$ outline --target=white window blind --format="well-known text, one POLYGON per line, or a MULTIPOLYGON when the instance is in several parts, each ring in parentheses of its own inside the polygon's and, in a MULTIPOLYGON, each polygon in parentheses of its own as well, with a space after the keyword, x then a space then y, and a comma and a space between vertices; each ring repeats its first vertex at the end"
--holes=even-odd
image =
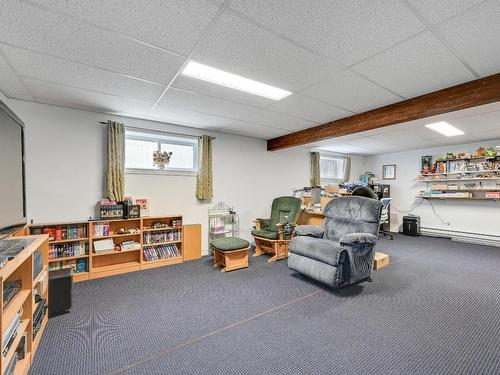
POLYGON ((344 161, 342 157, 338 157, 320 154, 320 174, 321 180, 326 183, 331 182, 338 182, 343 179, 343 175, 344 161))
POLYGON ((173 134, 136 129, 126 128, 125 133, 125 167, 128 172, 149 172, 156 171, 160 173, 180 172, 195 173, 198 171, 198 137, 173 134), (161 172, 153 163, 153 153, 156 151, 165 152, 172 152, 169 164, 161 172))

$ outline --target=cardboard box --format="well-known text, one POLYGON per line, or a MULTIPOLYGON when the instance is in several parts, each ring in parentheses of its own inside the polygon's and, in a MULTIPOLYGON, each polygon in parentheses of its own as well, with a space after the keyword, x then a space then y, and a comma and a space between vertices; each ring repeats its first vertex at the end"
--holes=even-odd
POLYGON ((374 266, 374 270, 377 270, 386 266, 389 264, 389 255, 386 254, 381 252, 376 252, 375 255, 374 266))

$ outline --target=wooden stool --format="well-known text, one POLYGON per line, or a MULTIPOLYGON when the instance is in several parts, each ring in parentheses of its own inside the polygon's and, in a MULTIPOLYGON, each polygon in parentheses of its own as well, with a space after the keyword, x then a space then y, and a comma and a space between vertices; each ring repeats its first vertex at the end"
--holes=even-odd
POLYGON ((249 264, 248 260, 249 242, 236 237, 224 237, 213 240, 210 244, 212 248, 214 256, 214 261, 213 268, 223 266, 221 273, 243 268, 248 268, 249 264))

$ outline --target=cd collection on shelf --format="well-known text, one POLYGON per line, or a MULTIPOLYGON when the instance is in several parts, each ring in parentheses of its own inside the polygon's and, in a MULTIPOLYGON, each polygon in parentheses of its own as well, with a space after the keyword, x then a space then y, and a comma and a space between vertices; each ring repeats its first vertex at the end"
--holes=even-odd
POLYGON ((143 249, 144 255, 147 261, 152 261, 171 258, 180 257, 181 255, 179 250, 175 244, 167 244, 169 245, 153 246, 145 246, 143 249))
POLYGON ((170 230, 165 230, 154 232, 145 232, 143 236, 143 244, 150 244, 166 242, 175 241, 181 241, 181 229, 168 229, 170 230))
POLYGON ((51 244, 49 248, 49 259, 54 259, 62 257, 68 257, 88 255, 89 246, 88 242, 81 242, 79 243, 52 244, 51 244))

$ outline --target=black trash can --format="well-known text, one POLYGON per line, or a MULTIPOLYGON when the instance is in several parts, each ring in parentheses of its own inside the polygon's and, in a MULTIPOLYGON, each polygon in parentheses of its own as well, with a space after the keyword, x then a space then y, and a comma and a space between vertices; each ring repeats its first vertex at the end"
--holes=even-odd
POLYGON ((420 234, 420 217, 418 216, 408 215, 410 216, 404 216, 403 219, 403 234, 410 236, 419 236, 420 234))

